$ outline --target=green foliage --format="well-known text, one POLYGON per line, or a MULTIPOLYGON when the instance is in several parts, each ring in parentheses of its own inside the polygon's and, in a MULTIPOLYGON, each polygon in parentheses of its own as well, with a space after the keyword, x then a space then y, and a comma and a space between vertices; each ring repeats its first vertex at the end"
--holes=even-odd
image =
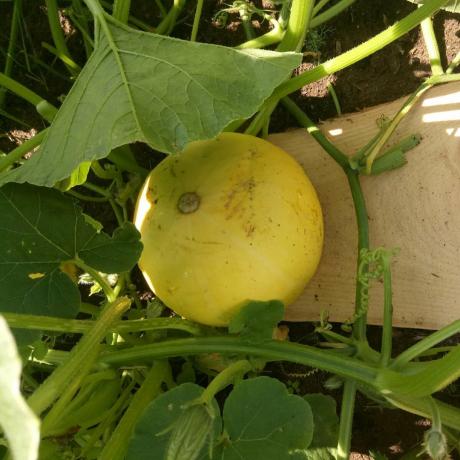
MULTIPOLYGON (((202 328, 177 318, 160 318, 152 333, 152 321, 165 311, 157 299, 146 302, 130 273, 142 249, 137 231, 129 222, 132 200, 148 171, 138 165, 129 145, 139 140, 164 153, 177 153, 190 141, 214 137, 224 129, 238 129, 244 120, 256 114, 245 132, 257 135, 263 125, 267 132, 271 114, 280 97, 349 66, 402 36, 442 6, 442 0, 410 0, 425 5, 367 42, 287 81, 302 57, 298 54, 263 51, 239 51, 228 47, 189 42, 163 36, 177 24, 184 1, 174 1, 170 12, 157 0, 164 19, 152 35, 126 27, 104 13, 98 0, 73 0, 66 10, 82 35, 87 51, 94 50, 59 110, 4 73, 0 75, 0 84, 32 103, 51 127, 2 158, 0 183, 16 182, 52 186, 54 190, 27 185, 7 184, 0 191, 0 311, 43 316, 4 315, 16 327, 28 327, 20 337, 30 346, 23 356, 26 365, 23 375, 23 390, 32 393, 27 403, 43 416, 40 459, 122 460, 127 449, 127 459, 190 460, 347 460, 355 387, 380 405, 394 405, 432 419, 432 429, 426 432, 423 449, 434 458, 444 458, 460 427, 460 411, 429 396, 459 378, 460 347, 442 347, 443 357, 433 348, 460 331, 459 321, 423 339, 397 357, 392 355, 391 309, 387 307, 381 353, 367 345, 365 325, 370 281, 383 278, 385 294, 391 308, 391 282, 387 278, 391 253, 381 248, 370 252, 368 219, 358 174, 377 174, 406 164, 405 152, 421 140, 413 135, 380 154, 400 120, 392 119, 373 140, 351 159, 333 145, 293 102, 286 106, 343 169, 350 183, 359 229, 359 260, 353 334, 345 337, 326 327, 317 330, 327 341, 324 348, 272 340, 274 328, 283 317, 283 306, 280 301, 249 302, 232 320, 227 337, 220 329, 202 328), (340 431, 334 399, 320 394, 292 396, 281 382, 265 376, 241 380, 269 361, 289 361, 332 372, 328 387, 336 389, 346 381, 340 431), (103 199, 73 192, 77 198, 112 206, 118 222, 125 222, 110 236, 102 231, 102 225, 61 192, 92 179, 94 171, 98 185, 87 183, 89 190, 98 190, 103 199), (75 264, 88 275, 94 290, 103 289, 109 302, 102 308, 86 304, 82 310, 93 319, 70 320, 82 306, 75 280, 75 264), (60 332, 85 332, 82 338, 69 344, 69 335, 32 343, 37 328, 58 322, 60 332), (41 142, 40 150, 16 169, 11 168, 41 142), (188 362, 174 363, 172 373, 168 358, 194 355, 188 362), (192 382, 214 376, 206 390, 192 382), (122 316, 132 303, 129 328, 122 316), (93 19, 96 26, 94 38, 88 25, 93 19), (103 165, 93 161, 109 156, 103 165), (221 406, 212 398, 219 393, 221 406), (440 412, 435 418, 432 405, 440 412), (157 358, 150 373, 145 372, 157 358)), ((36 457, 39 423, 19 394, 21 364, 10 333, 0 317, 0 423, 11 450, 5 454, 6 439, 0 441, 0 457, 29 460, 36 457)), ((280 42, 301 43, 308 27, 307 15, 297 14, 311 1, 300 0, 284 1, 278 19, 246 1, 235 1, 227 13, 238 13, 247 24, 254 13, 277 24, 275 40, 253 40, 249 43, 262 47, 280 42)), ((317 51, 328 38, 328 28, 310 29, 307 48, 317 51)), ((116 0, 116 14, 126 22, 142 24, 130 14, 130 0, 116 0)), ((398 113, 406 114, 433 80, 429 78, 398 113)), ((333 2, 322 0, 314 7, 327 14, 350 0, 333 2)), ((460 12, 460 2, 452 0, 444 8, 460 12)), ((457 75, 436 75, 439 83, 457 75)), ((299 391, 299 381, 293 382, 290 391, 299 391)), ((458 55, 449 68, 452 73, 459 61, 458 55)), ((11 64, 17 60, 10 52, 6 53, 11 64)), ((10 116, 11 121, 26 125, 23 120, 10 116)), ((54 26, 60 28, 54 8, 54 26)), ((56 0, 47 0, 48 5, 57 6, 56 0)), ((100 2, 110 9, 112 2, 100 2)))
POLYGON ((271 339, 273 334, 273 330, 279 322, 283 319, 284 311, 284 307, 283 303, 277 300, 269 301, 252 301, 245 305, 232 319, 229 325, 229 333, 238 334, 245 340, 252 342, 259 342, 271 339))
POLYGON ((14 459, 21 460, 36 460, 38 451, 40 435, 39 430, 39 421, 35 415, 27 405, 20 392, 21 361, 18 354, 13 337, 4 319, 0 315, 0 426, 7 439, 14 459))
POLYGON ((0 213, 2 217, 2 225, 0 229, 0 240, 2 244, 0 255, 0 310, 41 315, 72 317, 76 315, 80 304, 80 295, 77 287, 70 277, 60 269, 62 263, 79 259, 95 269, 110 273, 127 271, 136 263, 142 248, 137 231, 131 223, 116 230, 112 237, 102 232, 97 232, 92 225, 88 223, 81 209, 75 202, 58 191, 25 184, 8 184, 0 189, 0 213))
POLYGON ((39 185, 51 186, 73 174, 72 184, 78 182, 79 172, 72 173, 81 163, 106 157, 113 148, 138 141, 145 142, 157 150, 169 153, 178 152, 190 141, 215 137, 232 121, 249 117, 300 62, 300 55, 292 53, 278 53, 260 50, 239 51, 219 46, 188 42, 138 31, 111 21, 99 29, 96 48, 66 98, 37 154, 20 167, 2 175, 0 182, 27 182, 39 185))
POLYGON ((135 428, 133 436, 129 445, 126 460, 151 460, 152 458, 178 460, 183 459, 203 459, 207 457, 210 446, 221 432, 221 420, 217 403, 213 400, 212 407, 212 414, 202 412, 207 410, 202 406, 194 406, 190 404, 202 395, 204 388, 192 383, 184 383, 155 399, 146 409, 135 428))
POLYGON ((182 384, 159 397, 148 406, 137 425, 128 450, 127 460, 158 459, 198 459, 212 458, 212 460, 252 460, 256 458, 271 460, 294 458, 296 449, 307 449, 313 437, 313 416, 309 404, 299 396, 289 395, 284 385, 277 380, 267 377, 257 377, 238 383, 225 401, 223 412, 223 430, 219 409, 214 400, 210 408, 197 401, 203 393, 203 388, 191 383, 182 384))
POLYGON ((225 438, 213 459, 228 460, 252 460, 258 458, 269 460, 289 459, 296 449, 307 449, 313 437, 313 415, 309 405, 305 400, 298 396, 289 394, 285 386, 277 380, 267 377, 257 377, 238 384, 226 400, 223 412, 225 438))
POLYGON ((335 447, 338 441, 339 419, 336 412, 336 403, 333 397, 317 393, 319 394, 307 394, 302 397, 308 402, 313 412, 314 430, 313 438, 310 447, 313 448, 335 447))

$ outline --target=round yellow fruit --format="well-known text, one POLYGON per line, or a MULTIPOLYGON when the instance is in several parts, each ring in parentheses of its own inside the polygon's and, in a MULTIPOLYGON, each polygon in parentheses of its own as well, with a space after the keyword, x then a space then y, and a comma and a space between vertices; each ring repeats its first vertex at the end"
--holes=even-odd
POLYGON ((250 300, 281 300, 286 306, 296 299, 315 272, 320 259, 323 241, 323 225, 321 209, 315 190, 300 165, 286 152, 266 141, 252 136, 233 133, 223 133, 214 140, 192 142, 182 153, 167 157, 149 175, 138 198, 135 215, 135 224, 141 234, 144 247, 139 264, 146 281, 158 297, 175 312, 191 320, 208 325, 226 326, 237 310, 250 300))

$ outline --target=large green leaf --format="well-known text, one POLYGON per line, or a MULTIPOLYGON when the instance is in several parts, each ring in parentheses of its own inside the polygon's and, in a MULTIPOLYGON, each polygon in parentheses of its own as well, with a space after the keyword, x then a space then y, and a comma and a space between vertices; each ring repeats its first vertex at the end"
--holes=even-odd
POLYGON ((20 392, 21 361, 17 351, 13 337, 4 319, 0 314, 0 426, 6 436, 14 460, 34 460, 38 458, 38 452, 40 436, 39 427, 39 421, 33 412, 27 405, 20 392))
POLYGON ((308 448, 313 436, 313 416, 309 404, 299 396, 288 394, 286 387, 278 380, 263 376, 243 381, 237 385, 227 399, 223 410, 224 427, 228 437, 222 445, 217 450, 213 460, 251 460, 258 459, 271 460, 290 459, 291 455, 295 455, 296 450, 308 448))
POLYGON ((98 233, 92 225, 88 223, 82 211, 75 202, 58 191, 26 184, 8 184, 0 189, 0 213, 1 217, 0 230, 0 311, 5 311, 43 315, 71 317, 77 313, 80 302, 79 291, 69 276, 60 270, 61 263, 78 258, 95 269, 108 273, 117 273, 129 270, 137 261, 142 248, 139 238, 139 234, 131 223, 115 231, 112 237, 102 232, 98 233))
POLYGON ((293 53, 280 53, 257 50, 240 51, 216 45, 194 43, 134 30, 108 19, 107 28, 101 27, 95 51, 80 74, 53 122, 50 130, 38 152, 21 167, 3 174, 0 178, 0 183, 13 182, 27 182, 39 185, 51 186, 70 175, 80 163, 105 157, 113 148, 137 141, 143 141, 159 151, 170 153, 180 151, 190 141, 214 137, 234 120, 248 117, 255 113, 261 104, 300 62, 301 55, 293 53))

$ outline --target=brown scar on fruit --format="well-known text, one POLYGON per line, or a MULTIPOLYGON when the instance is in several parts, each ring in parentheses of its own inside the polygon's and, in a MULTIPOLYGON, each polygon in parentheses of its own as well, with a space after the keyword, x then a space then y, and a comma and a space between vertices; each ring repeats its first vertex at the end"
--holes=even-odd
POLYGON ((224 204, 224 208, 228 211, 226 215, 226 219, 228 220, 237 215, 242 216, 245 212, 247 208, 243 206, 248 196, 250 201, 254 200, 253 199, 254 190, 256 185, 254 178, 251 177, 247 179, 239 182, 232 187, 229 193, 227 193, 224 204))

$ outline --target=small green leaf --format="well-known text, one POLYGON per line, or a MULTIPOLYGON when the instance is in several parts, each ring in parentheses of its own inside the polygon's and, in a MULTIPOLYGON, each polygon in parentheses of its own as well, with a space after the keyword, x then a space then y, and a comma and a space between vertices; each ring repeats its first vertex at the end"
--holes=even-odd
POLYGON ((127 271, 136 263, 142 248, 137 231, 131 223, 115 231, 112 237, 102 232, 98 233, 87 221, 82 211, 75 202, 58 191, 29 185, 8 184, 0 189, 0 213, 2 220, 0 231, 0 311, 67 317, 74 317, 78 311, 80 300, 78 288, 68 275, 60 269, 61 263, 78 258, 97 270, 111 273, 127 271))
POLYGON ((20 394, 20 386, 21 362, 18 354, 13 337, 4 318, 0 315, 0 425, 7 438, 12 454, 13 460, 34 460, 38 458, 38 453, 40 437, 39 421, 20 394))
POLYGON ((257 459, 272 460, 291 459, 297 449, 306 449, 311 442, 314 428, 313 423, 313 415, 309 405, 305 400, 298 396, 288 394, 286 387, 278 380, 263 376, 243 381, 237 385, 227 399, 223 411, 224 426, 227 437, 217 450, 213 460, 252 460, 257 459))
POLYGON ((129 445, 126 460, 177 459, 204 459, 209 458, 210 443, 214 443, 215 439, 220 435, 222 426, 217 403, 214 399, 212 406, 214 418, 210 420, 206 418, 202 410, 206 411, 205 406, 193 406, 189 404, 200 397, 205 389, 192 383, 185 383, 161 395, 149 404, 136 425, 133 436, 129 445), (206 422, 211 422, 208 427, 209 432, 205 433, 203 429, 206 422), (203 435, 208 436, 204 445, 200 443, 203 435), (188 451, 188 455, 180 455, 181 449, 188 451), (201 445, 195 449, 195 443, 201 445))
POLYGON ((318 393, 319 394, 307 394, 302 397, 308 402, 313 412, 314 428, 313 440, 310 446, 312 448, 325 447, 335 447, 338 441, 339 419, 336 412, 336 402, 332 397, 318 393))
POLYGON ((269 301, 252 301, 245 305, 232 319, 229 325, 229 332, 234 334, 238 333, 247 340, 254 342, 269 340, 272 338, 273 330, 279 322, 283 319, 284 311, 283 303, 277 300, 269 301))
POLYGON ((145 142, 155 149, 167 153, 179 152, 188 142, 216 137, 232 120, 251 117, 279 84, 284 81, 301 61, 301 54, 254 50, 242 51, 215 45, 184 41, 132 29, 107 18, 106 27, 100 27, 95 50, 81 72, 55 118, 38 152, 21 166, 2 174, 0 182, 27 182, 39 185, 52 186, 57 182, 67 178, 81 163, 106 157, 114 148, 138 141, 145 142))
POLYGON ((90 170, 91 166, 91 161, 87 161, 82 163, 73 170, 69 177, 60 181, 56 184, 56 188, 62 191, 66 191, 78 185, 80 185, 86 182, 88 174, 90 170))

